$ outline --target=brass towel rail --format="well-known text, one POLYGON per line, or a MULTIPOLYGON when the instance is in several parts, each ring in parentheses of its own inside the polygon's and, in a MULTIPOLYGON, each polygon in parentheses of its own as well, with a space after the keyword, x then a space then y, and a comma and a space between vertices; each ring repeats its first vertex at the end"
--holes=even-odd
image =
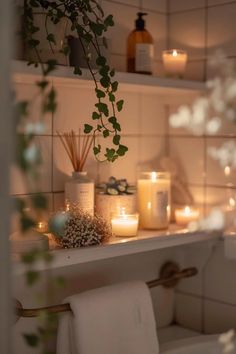
MULTIPOLYGON (((160 278, 150 281, 146 283, 149 288, 152 288, 161 285, 168 288, 175 287, 181 279, 182 279, 194 276, 199 272, 195 267, 185 268, 187 269, 180 270, 178 265, 173 262, 166 262, 162 267, 160 271, 160 278)), ((51 313, 59 313, 71 311, 70 304, 66 303, 62 304, 45 307, 31 309, 27 309, 23 308, 22 304, 16 299, 16 306, 15 311, 17 319, 21 317, 25 317, 30 318, 39 316, 43 311, 47 311, 51 313)))

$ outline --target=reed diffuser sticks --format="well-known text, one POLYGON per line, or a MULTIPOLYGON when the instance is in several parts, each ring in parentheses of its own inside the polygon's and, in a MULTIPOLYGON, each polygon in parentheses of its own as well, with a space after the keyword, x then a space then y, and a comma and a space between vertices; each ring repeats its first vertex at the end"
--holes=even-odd
POLYGON ((72 164, 73 168, 75 172, 82 172, 84 168, 84 166, 88 157, 89 152, 92 146, 93 140, 93 135, 91 135, 81 136, 81 131, 79 128, 79 135, 76 135, 74 131, 72 130, 68 132, 63 132, 61 133, 57 131, 57 135, 58 135, 67 154, 72 164))

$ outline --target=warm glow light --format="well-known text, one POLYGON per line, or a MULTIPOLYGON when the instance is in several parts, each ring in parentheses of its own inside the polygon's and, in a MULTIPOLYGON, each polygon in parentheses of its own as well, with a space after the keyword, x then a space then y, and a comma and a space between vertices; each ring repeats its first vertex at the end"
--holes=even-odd
POLYGON ((112 219, 111 222, 112 228, 112 232, 117 236, 126 237, 137 236, 138 224, 139 217, 138 219, 138 214, 133 214, 131 215, 125 214, 125 210, 121 210, 119 215, 115 215, 112 219))
POLYGON ((229 200, 229 204, 231 207, 235 207, 236 206, 236 202, 234 198, 231 197, 229 200))
POLYGON ((174 49, 172 54, 175 58, 178 54, 176 50, 175 50, 174 49))
POLYGON ((157 179, 157 173, 155 172, 151 172, 151 178, 152 182, 155 182, 157 179))
POLYGON ((184 209, 184 214, 186 215, 190 215, 191 214, 191 210, 189 206, 186 206, 184 209))
POLYGON ((226 176, 229 176, 231 172, 231 168, 228 166, 227 166, 224 168, 224 172, 226 176))
POLYGON ((187 226, 190 222, 194 221, 196 221, 199 219, 199 215, 200 215, 199 209, 193 207, 187 206, 183 207, 185 208, 175 210, 175 215, 176 223, 179 225, 187 226))
POLYGON ((147 207, 148 210, 151 210, 151 202, 148 202, 147 207))

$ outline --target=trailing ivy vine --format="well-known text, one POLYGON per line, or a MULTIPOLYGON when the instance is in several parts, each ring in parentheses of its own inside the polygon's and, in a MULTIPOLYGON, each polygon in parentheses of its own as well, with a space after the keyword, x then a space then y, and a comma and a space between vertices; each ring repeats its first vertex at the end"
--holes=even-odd
MULTIPOLYGON (((47 39, 53 55, 56 42, 55 35, 49 31, 48 23, 51 21, 54 25, 58 25, 61 21, 66 20, 71 31, 78 36, 89 71, 94 82, 94 88, 97 101, 95 104, 91 119, 92 118, 93 123, 84 125, 84 134, 94 133, 94 142, 93 151, 98 160, 105 160, 113 162, 120 156, 124 156, 128 149, 126 146, 121 143, 121 127, 117 118, 117 113, 122 110, 124 102, 122 99, 116 101, 116 95, 118 88, 118 83, 115 79, 115 70, 111 68, 106 58, 101 53, 101 40, 103 46, 107 47, 107 41, 105 35, 108 29, 114 25, 113 16, 111 15, 105 16, 101 7, 96 0, 58 0, 54 1, 40 0, 24 0, 24 39, 27 47, 34 51, 36 55, 36 60, 28 64, 41 65, 43 75, 46 77, 56 68, 57 60, 51 60, 43 65, 40 55, 40 42, 37 38, 37 34, 41 29, 35 25, 35 15, 44 13, 46 19, 45 24, 47 39), (96 138, 97 134, 102 134, 104 138, 112 137, 112 146, 108 148, 103 153, 101 144, 99 144, 96 138), (97 68, 95 71, 91 65, 91 47, 95 50, 97 68)), ((55 110, 55 93, 52 88, 47 104, 55 110)), ((68 57, 70 50, 68 44, 65 44, 61 51, 68 57)), ((46 88, 49 81, 43 80, 39 84, 43 92, 46 88)), ((74 69, 74 75, 82 75, 82 69, 77 66, 74 69)))
MULTIPOLYGON (((121 127, 117 118, 117 112, 121 112, 124 103, 123 99, 117 100, 118 83, 115 79, 115 70, 110 67, 106 59, 101 53, 100 40, 103 46, 107 47, 105 35, 108 29, 114 24, 112 15, 105 16, 101 7, 96 0, 57 0, 53 1, 41 0, 24 0, 22 36, 26 47, 34 52, 34 59, 27 64, 41 68, 41 77, 36 81, 37 93, 32 101, 21 101, 16 104, 16 135, 17 139, 16 160, 18 166, 23 173, 26 185, 32 184, 34 193, 27 199, 16 198, 16 207, 19 213, 21 232, 26 233, 36 226, 42 215, 48 210, 47 199, 44 194, 39 192, 40 168, 42 160, 40 151, 35 141, 36 136, 45 132, 45 125, 44 118, 47 113, 53 114, 57 107, 57 95, 55 89, 51 84, 50 77, 58 64, 54 56, 56 41, 54 34, 49 31, 49 23, 58 24, 63 20, 67 20, 71 31, 78 36, 88 68, 94 83, 94 91, 96 100, 90 124, 84 124, 84 133, 89 134, 93 133, 94 141, 93 151, 96 158, 100 161, 107 161, 114 162, 117 158, 125 155, 129 148, 121 143, 121 127), (40 29, 36 24, 35 18, 36 14, 43 14, 45 18, 46 37, 52 52, 52 58, 44 63, 41 57, 40 43, 38 36, 40 29), (30 121, 30 108, 39 96, 41 100, 41 120, 35 123, 30 121), (112 145, 103 150, 97 139, 99 135, 112 138, 112 145), (97 69, 92 69, 90 47, 95 48, 97 69), (34 213, 29 213, 29 209, 34 213)), ((48 313, 42 313, 41 317, 44 322, 44 326, 39 325, 35 332, 24 334, 25 339, 30 346, 37 347, 43 344, 43 353, 48 354, 54 352, 47 343, 50 336, 54 334, 56 329, 56 323, 55 316, 48 313)), ((27 285, 32 286, 39 281, 41 274, 33 267, 37 261, 44 261, 49 265, 53 260, 50 253, 38 250, 34 250, 22 256, 22 260, 27 268, 26 275, 27 285)), ((69 47, 66 43, 62 49, 63 54, 67 57, 70 51, 69 47)), ((77 66, 73 68, 75 75, 82 76, 82 69, 77 66)), ((56 285, 63 285, 63 279, 59 278, 54 279, 56 285)))

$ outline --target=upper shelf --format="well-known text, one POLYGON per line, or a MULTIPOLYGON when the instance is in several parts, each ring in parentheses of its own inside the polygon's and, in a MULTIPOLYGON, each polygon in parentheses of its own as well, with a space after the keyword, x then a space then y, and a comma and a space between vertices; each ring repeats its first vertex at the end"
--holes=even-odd
MULTIPOLYGON (((75 265, 90 262, 117 257, 145 252, 172 247, 198 243, 201 242, 205 242, 219 238, 220 234, 217 232, 196 232, 192 233, 185 229, 181 229, 175 225, 171 225, 168 230, 154 231, 148 231, 140 230, 137 237, 123 238, 113 237, 107 244, 100 246, 95 246, 77 249, 59 249, 53 250, 54 260, 51 265, 47 265, 44 263, 38 263, 36 267, 39 270, 44 270, 48 267, 57 268, 75 265)), ((14 274, 17 275, 24 273, 24 265, 17 260, 14 264, 14 274)))
MULTIPOLYGON (((116 72, 116 79, 119 83, 121 89, 142 92, 149 92, 173 95, 186 95, 202 92, 206 89, 205 83, 201 82, 173 79, 156 77, 154 76, 137 74, 122 72, 116 72)), ((91 87, 92 81, 89 71, 87 69, 83 69, 83 76, 75 76, 73 73, 73 68, 64 66, 58 66, 51 76, 56 81, 63 82, 67 81, 71 84, 81 85, 85 87, 91 87)), ((26 79, 26 74, 29 80, 33 79, 40 74, 40 68, 36 68, 32 66, 28 66, 26 62, 20 61, 13 61, 12 66, 14 77, 16 81, 22 81, 26 79)))

